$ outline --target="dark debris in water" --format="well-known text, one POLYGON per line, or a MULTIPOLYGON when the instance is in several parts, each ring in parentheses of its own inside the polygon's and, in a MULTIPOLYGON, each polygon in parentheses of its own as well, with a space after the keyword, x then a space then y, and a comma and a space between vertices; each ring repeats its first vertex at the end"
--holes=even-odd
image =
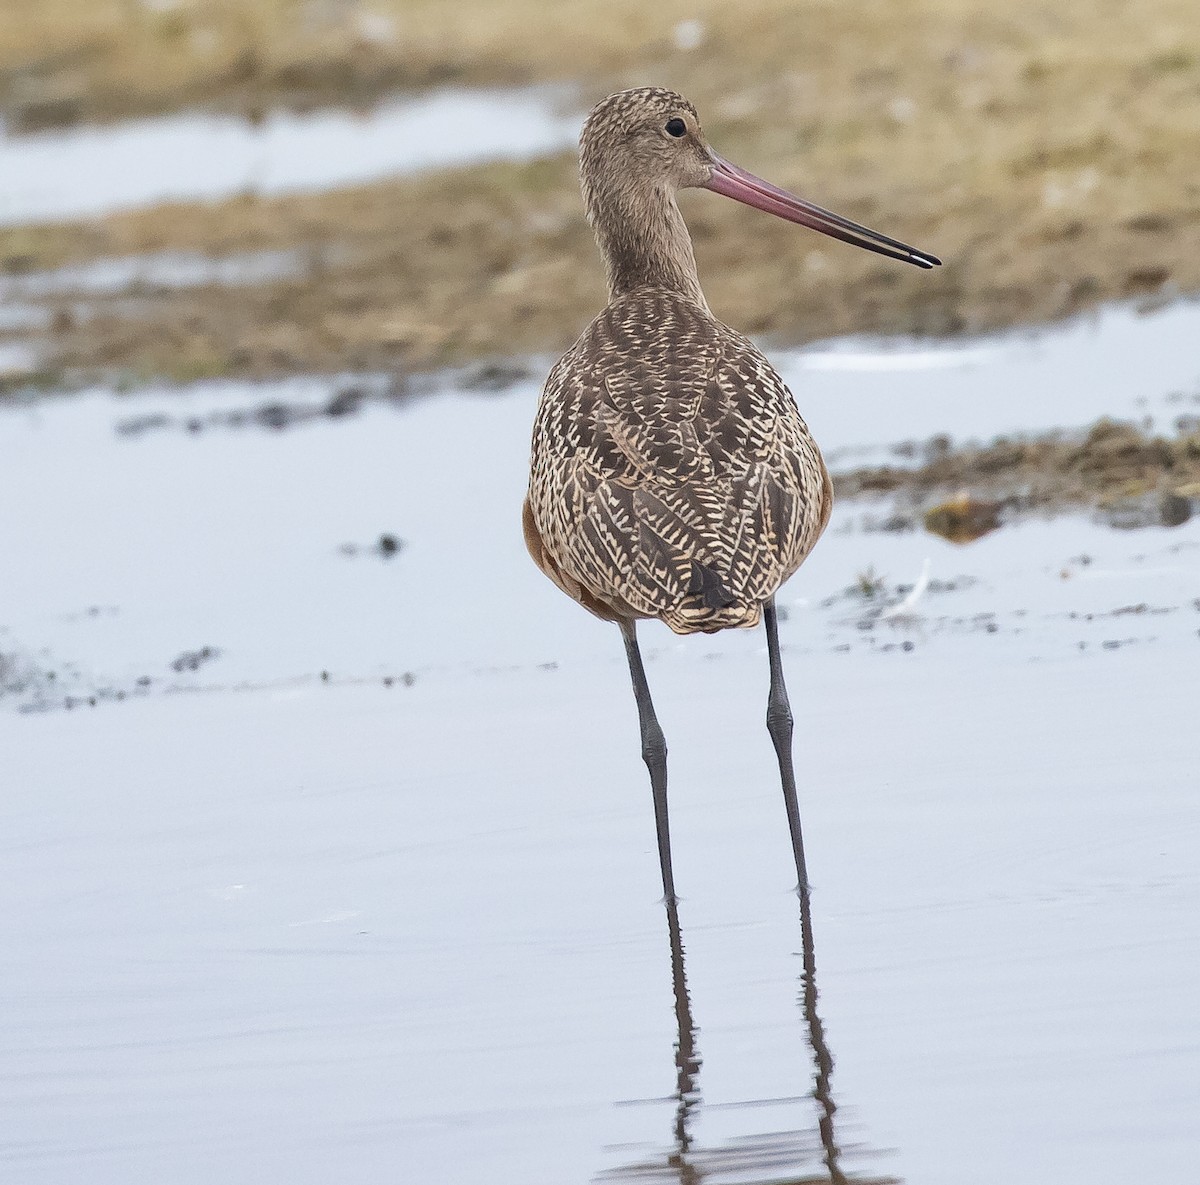
POLYGON ((1178 607, 1166 606, 1151 606, 1147 603, 1142 602, 1137 604, 1118 607, 1109 611, 1096 611, 1086 612, 1070 611, 1066 616, 1072 620, 1080 620, 1090 622, 1096 620, 1129 616, 1162 616, 1178 612, 1178 607))
POLYGON ((339 548, 340 553, 347 556, 366 555, 388 560, 394 557, 407 547, 406 541, 395 533, 384 532, 370 544, 362 545, 351 542, 344 543, 339 548))
POLYGON ((0 704, 6 699, 14 699, 18 711, 24 713, 38 713, 61 708, 69 710, 79 707, 96 707, 103 703, 120 701, 149 692, 151 681, 147 676, 126 689, 86 676, 75 663, 54 661, 48 652, 31 653, 17 647, 0 652, 0 704))
POLYGON ((0 652, 0 697, 13 696, 37 695, 51 688, 57 679, 57 672, 53 670, 46 670, 31 656, 15 650, 7 652, 0 652))
POLYGON ((839 592, 827 597, 820 602, 823 608, 832 607, 844 601, 856 602, 870 602, 884 596, 887 588, 885 577, 877 573, 873 565, 857 573, 853 582, 839 592))
POLYGON ((529 379, 533 373, 527 366, 509 361, 489 361, 472 367, 466 370, 459 379, 460 389, 489 393, 498 393, 507 390, 518 383, 529 379))
POLYGON ((117 434, 129 437, 138 437, 150 432, 166 430, 182 430, 194 435, 217 429, 261 428, 273 431, 281 431, 323 419, 340 419, 356 415, 368 401, 382 398, 395 400, 401 397, 404 389, 392 380, 384 385, 364 380, 360 383, 348 384, 340 387, 324 401, 317 403, 274 400, 250 407, 211 411, 204 415, 184 416, 158 412, 129 417, 118 422, 115 427, 117 434))
MULTIPOLYGON (((95 709, 157 694, 189 693, 193 694, 242 692, 300 686, 317 680, 322 686, 357 686, 372 684, 389 689, 395 687, 411 688, 417 683, 417 675, 411 671, 385 675, 336 675, 326 669, 313 674, 286 676, 258 681, 196 685, 143 675, 125 683, 99 681, 85 676, 67 664, 54 671, 39 666, 26 655, 0 652, 0 707, 11 697, 17 711, 25 714, 61 710, 95 709)), ((208 648, 180 655, 180 660, 195 660, 208 648)), ((185 662, 181 668, 171 665, 180 675, 199 669, 185 662)))
MULTIPOLYGON (((873 606, 881 610, 906 598, 915 590, 917 584, 900 582, 890 586, 886 576, 877 572, 872 565, 857 574, 853 582, 839 592, 825 598, 820 602, 821 608, 831 608, 845 603, 873 606)), ((965 573, 950 579, 924 579, 922 593, 936 595, 960 591, 974 586, 977 582, 976 578, 965 573)))
MULTIPOLYGON (((318 672, 233 683, 199 683, 173 677, 197 672, 221 656, 220 649, 208 645, 182 652, 167 665, 174 675, 142 674, 131 679, 110 679, 82 669, 78 663, 56 660, 47 650, 32 651, 13 640, 6 629, 0 625, 0 709, 11 707, 23 714, 98 708, 158 694, 250 691, 308 684, 316 680, 323 685, 402 687, 412 688, 418 677, 411 669, 394 674, 334 674, 327 669, 318 672)), ((87 610, 89 617, 106 611, 101 607, 87 610)))
POLYGON ((196 650, 184 651, 169 663, 170 669, 178 673, 195 672, 206 664, 215 660, 220 657, 221 651, 215 647, 206 645, 196 650))

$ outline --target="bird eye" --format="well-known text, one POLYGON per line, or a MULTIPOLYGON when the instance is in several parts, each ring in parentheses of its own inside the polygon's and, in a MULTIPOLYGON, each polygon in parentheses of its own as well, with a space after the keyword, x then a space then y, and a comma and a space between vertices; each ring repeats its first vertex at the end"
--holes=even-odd
POLYGON ((665 130, 673 137, 682 137, 686 131, 686 125, 682 119, 676 117, 669 120, 665 126, 665 130))

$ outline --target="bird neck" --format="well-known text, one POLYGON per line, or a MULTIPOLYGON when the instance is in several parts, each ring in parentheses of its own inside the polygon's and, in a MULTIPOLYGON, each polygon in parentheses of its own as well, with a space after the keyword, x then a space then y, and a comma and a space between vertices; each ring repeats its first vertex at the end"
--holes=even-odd
POLYGON ((656 288, 678 293, 709 311, 700 284, 690 235, 672 193, 664 189, 631 190, 622 188, 603 190, 587 186, 585 190, 588 218, 593 227, 606 269, 610 300, 641 288, 656 288))

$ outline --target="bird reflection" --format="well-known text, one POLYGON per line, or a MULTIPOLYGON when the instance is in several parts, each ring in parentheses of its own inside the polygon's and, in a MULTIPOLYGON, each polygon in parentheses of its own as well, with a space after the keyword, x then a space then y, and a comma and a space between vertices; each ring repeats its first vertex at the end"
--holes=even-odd
POLYGON ((817 1010, 818 992, 816 981, 815 955, 809 886, 805 880, 798 888, 802 936, 802 982, 801 1002, 807 1028, 808 1039, 815 1063, 815 1077, 813 1095, 819 1107, 819 1129, 825 1164, 833 1185, 844 1185, 846 1179, 839 1165, 839 1148, 835 1137, 834 1118, 837 1109, 831 1094, 833 1058, 825 1037, 824 1027, 817 1010))
POLYGON ((700 1104, 699 1076, 701 1061, 686 975, 685 957, 676 902, 668 901, 667 908, 673 987, 677 1024, 675 1105, 672 1149, 664 1158, 632 1164, 604 1173, 600 1179, 609 1182, 645 1182, 666 1185, 703 1185, 733 1178, 748 1185, 819 1185, 847 1185, 835 1125, 837 1108, 832 1096, 831 1079, 834 1062, 819 1013, 809 887, 805 881, 799 888, 802 945, 801 1004, 808 1044, 814 1060, 814 1084, 811 1093, 818 1106, 819 1150, 799 1133, 773 1133, 747 1137, 716 1147, 697 1146, 692 1129, 700 1104), (814 1161, 819 1157, 826 1171, 795 1173, 798 1160, 814 1161))
POLYGON ((669 1162, 677 1170, 679 1185, 698 1185, 702 1179, 691 1161, 692 1140, 689 1128, 693 1112, 700 1100, 698 1078, 701 1064, 696 1042, 696 1031, 686 979, 685 959, 676 899, 668 899, 667 907, 673 986, 677 1024, 676 1063, 676 1107, 674 1127, 675 1147, 669 1162))

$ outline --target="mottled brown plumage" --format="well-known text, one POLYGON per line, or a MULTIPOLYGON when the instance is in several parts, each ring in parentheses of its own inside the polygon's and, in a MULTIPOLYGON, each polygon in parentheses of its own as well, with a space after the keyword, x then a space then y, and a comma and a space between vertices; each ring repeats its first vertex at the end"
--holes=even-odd
POLYGON ((674 198, 680 187, 702 187, 885 256, 931 269, 939 260, 776 188, 716 155, 706 143, 694 106, 672 91, 644 87, 608 97, 591 112, 581 135, 581 180, 586 209, 605 263, 609 304, 551 371, 541 397, 533 432, 530 486, 523 513, 526 543, 537 565, 570 597, 621 628, 639 717, 643 756, 650 774, 664 896, 674 933, 678 929, 669 835, 665 738, 657 720, 636 635, 638 618, 658 618, 679 634, 752 626, 764 618, 770 676, 766 722, 778 757, 800 892, 808 891, 791 744, 792 717, 783 676, 775 591, 804 561, 829 521, 833 491, 822 457, 781 378, 753 343, 712 316, 700 286, 690 239, 674 198))
POLYGON ((586 205, 605 262, 611 300, 547 377, 534 426, 530 486, 524 510, 525 540, 535 561, 560 588, 597 615, 610 620, 658 618, 680 634, 757 625, 763 604, 803 562, 829 521, 833 490, 821 456, 783 380, 753 343, 712 316, 700 288, 689 236, 674 199, 677 188, 707 184, 714 165, 692 104, 670 91, 644 88, 614 95, 594 109, 581 136, 581 173, 586 205), (684 122, 683 136, 665 130, 673 119, 684 122))

